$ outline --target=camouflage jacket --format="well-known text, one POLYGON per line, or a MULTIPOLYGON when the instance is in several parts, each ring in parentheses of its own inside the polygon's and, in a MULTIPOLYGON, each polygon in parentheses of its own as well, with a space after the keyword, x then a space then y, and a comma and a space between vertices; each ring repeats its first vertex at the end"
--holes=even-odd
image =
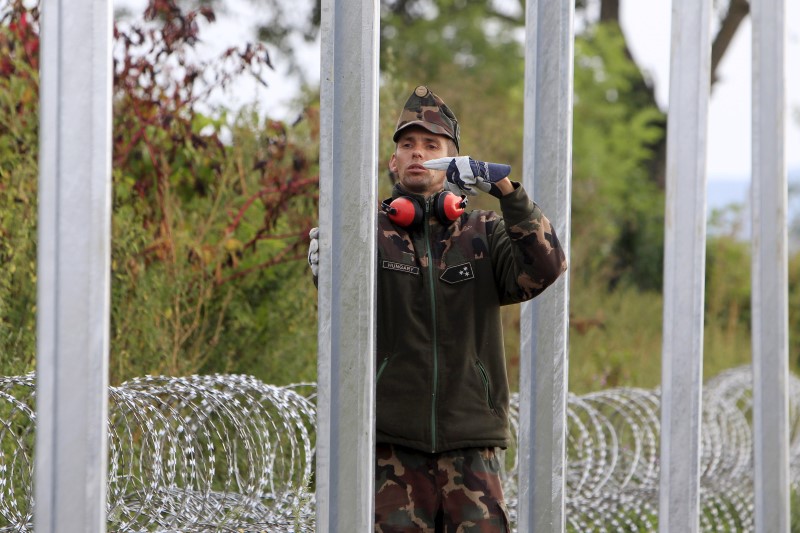
MULTIPOLYGON (((377 442, 402 445, 426 452, 437 452, 466 447, 509 446, 509 390, 504 354, 500 306, 525 301, 538 295, 567 269, 565 255, 549 221, 520 186, 499 201, 503 217, 492 211, 472 210, 445 227, 431 213, 430 200, 414 197, 425 209, 422 227, 407 229, 394 225, 383 211, 378 215, 378 236, 376 388, 377 442)), ((396 186, 392 196, 405 194, 396 186)))

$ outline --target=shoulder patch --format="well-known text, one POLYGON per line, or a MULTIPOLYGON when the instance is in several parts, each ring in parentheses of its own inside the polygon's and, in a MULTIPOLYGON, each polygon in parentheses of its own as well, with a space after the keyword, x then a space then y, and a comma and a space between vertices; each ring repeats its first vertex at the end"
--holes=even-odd
POLYGON ((472 279, 475 277, 471 264, 467 262, 457 265, 451 266, 444 270, 444 271, 440 277, 440 280, 453 284, 472 279))
POLYGON ((414 275, 419 275, 419 267, 412 265, 390 261, 383 260, 382 263, 382 268, 396 271, 408 273, 414 275))

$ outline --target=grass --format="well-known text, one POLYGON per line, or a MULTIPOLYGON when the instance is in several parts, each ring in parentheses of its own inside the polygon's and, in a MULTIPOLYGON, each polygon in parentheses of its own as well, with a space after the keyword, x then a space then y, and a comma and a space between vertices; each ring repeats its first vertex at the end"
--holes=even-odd
MULTIPOLYGON (((569 390, 576 394, 616 387, 635 387, 653 389, 661 383, 662 315, 663 299, 659 293, 644 292, 631 288, 618 288, 611 292, 599 283, 578 281, 572 284, 570 295, 569 364, 569 390)), ((751 340, 749 328, 741 325, 742 321, 706 314, 704 333, 703 369, 704 379, 708 379, 725 370, 751 363, 751 340)), ((509 380, 514 390, 519 386, 519 306, 509 306, 503 310, 505 344, 508 363, 509 380)), ((797 373, 797 354, 790 369, 797 373)))

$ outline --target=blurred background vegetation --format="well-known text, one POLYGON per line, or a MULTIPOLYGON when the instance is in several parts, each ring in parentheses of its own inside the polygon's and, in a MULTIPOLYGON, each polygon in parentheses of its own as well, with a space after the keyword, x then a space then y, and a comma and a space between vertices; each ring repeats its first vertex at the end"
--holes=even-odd
MULTIPOLYGON (((311 2, 307 18, 286 16, 296 5, 290 0, 251 0, 254 6, 272 15, 247 44, 204 59, 194 52, 203 32, 225 6, 218 0, 148 0, 144 13, 132 12, 115 28, 111 384, 147 374, 246 373, 273 384, 316 380, 316 294, 305 261, 308 230, 317 223, 319 102, 317 87, 306 87, 298 99, 297 118, 287 121, 266 117, 256 105, 235 109, 208 103, 212 91, 226 91, 243 75, 262 80, 276 53, 291 64, 297 37, 313 40, 319 31, 319 4, 311 2)), ((619 0, 578 1, 576 18, 571 259, 570 264, 570 389, 576 393, 616 386, 655 387, 660 380, 665 144, 666 118, 655 103, 654 88, 634 61, 619 25, 619 0)), ((523 3, 485 0, 382 0, 380 127, 380 162, 388 161, 397 113, 415 85, 429 84, 455 111, 463 127, 462 153, 522 167, 523 52, 519 38, 524 26, 523 3)), ((35 1, 0 0, 0 372, 6 375, 25 373, 35 368, 37 159, 39 12, 35 1)), ((742 206, 732 206, 711 216, 707 251, 704 371, 707 377, 750 361, 750 252, 741 228, 747 224, 742 206)), ((745 0, 718 2, 713 69, 748 10, 745 0)), ((795 372, 800 366, 800 256, 794 249, 790 267, 790 365, 795 372)), ((504 311, 506 344, 512 384, 516 384, 519 365, 519 308, 513 305, 504 311)), ((384 162, 377 171, 382 197, 389 194, 390 182, 384 162)), ((479 198, 473 205, 495 209, 492 198, 479 198)))

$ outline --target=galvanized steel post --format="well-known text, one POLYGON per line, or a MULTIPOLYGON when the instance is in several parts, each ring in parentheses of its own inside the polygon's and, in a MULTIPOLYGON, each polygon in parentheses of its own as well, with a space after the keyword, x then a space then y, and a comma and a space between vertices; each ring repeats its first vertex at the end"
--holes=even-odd
POLYGON ((751 207, 752 211, 752 333, 754 393, 753 419, 755 482, 755 530, 760 533, 788 533, 790 529, 790 483, 788 401, 788 293, 787 172, 785 150, 785 45, 786 39, 785 0, 751 0, 752 22, 752 161, 751 207))
POLYGON ((672 37, 667 145, 663 337, 662 368, 660 491, 659 531, 693 533, 699 530, 700 453, 706 216, 706 147, 708 107, 710 84, 710 0, 672 0, 672 37))
POLYGON ((318 304, 319 321, 318 344, 318 410, 316 490, 317 506, 316 528, 318 532, 339 533, 370 531, 374 528, 374 370, 376 288, 375 267, 376 242, 378 95, 378 2, 374 0, 322 0, 320 196, 320 260, 318 304))
POLYGON ((110 278, 111 164, 111 48, 112 6, 109 0, 46 0, 42 3, 41 48, 38 266, 37 337, 37 410, 35 476, 35 531, 43 533, 59 531, 90 532, 105 531, 107 460, 106 440, 110 278))
MULTIPOLYGON (((565 531, 565 448, 568 371, 568 275, 564 275, 541 295, 521 308, 521 350, 519 448, 519 489, 518 530, 527 532, 565 531)), ((569 0, 547 2, 532 0, 526 5, 526 26, 523 182, 525 187, 550 218, 568 257, 570 247, 573 64, 574 34, 574 2, 569 0)))

